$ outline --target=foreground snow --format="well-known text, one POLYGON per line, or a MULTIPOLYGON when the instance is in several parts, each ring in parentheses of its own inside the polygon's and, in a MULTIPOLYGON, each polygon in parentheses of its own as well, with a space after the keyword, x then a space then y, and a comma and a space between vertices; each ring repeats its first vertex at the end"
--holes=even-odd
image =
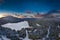
POLYGON ((28 22, 26 21, 22 21, 24 22, 12 23, 8 23, 0 26, 5 27, 17 30, 21 30, 23 28, 28 28, 29 26, 28 22))
MULTIPOLYGON (((17 32, 17 30, 21 30, 23 28, 28 28, 29 26, 28 22, 26 21, 22 21, 24 22, 12 23, 8 23, 0 26, 5 27, 13 29, 11 30, 15 29, 17 32)), ((26 29, 26 37, 22 40, 30 40, 28 37, 28 33, 26 29)), ((2 37, 4 40, 8 40, 10 39, 6 39, 8 38, 2 36, 2 37)), ((0 38, 0 40, 1 40, 1 39, 0 38)))
POLYGON ((30 40, 28 37, 28 33, 26 29, 26 37, 22 40, 30 40))
POLYGON ((11 40, 7 38, 8 37, 2 36, 1 36, 0 40, 11 40))

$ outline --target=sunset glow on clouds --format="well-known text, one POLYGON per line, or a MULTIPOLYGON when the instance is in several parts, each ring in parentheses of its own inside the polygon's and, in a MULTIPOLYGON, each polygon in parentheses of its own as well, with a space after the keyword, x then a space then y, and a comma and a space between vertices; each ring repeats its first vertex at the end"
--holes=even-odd
POLYGON ((19 18, 23 18, 23 16, 21 15, 17 15, 10 13, 9 13, 5 12, 7 13, 3 12, 1 13, 0 14, 0 18, 8 16, 11 16, 19 18))

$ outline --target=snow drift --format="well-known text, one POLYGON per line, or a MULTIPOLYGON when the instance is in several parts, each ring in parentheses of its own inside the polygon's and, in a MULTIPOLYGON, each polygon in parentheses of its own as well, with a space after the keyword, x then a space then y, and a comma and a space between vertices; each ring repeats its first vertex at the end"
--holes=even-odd
POLYGON ((5 27, 17 30, 21 30, 23 28, 28 28, 29 26, 28 22, 26 21, 22 21, 24 22, 12 23, 8 23, 0 26, 5 27))

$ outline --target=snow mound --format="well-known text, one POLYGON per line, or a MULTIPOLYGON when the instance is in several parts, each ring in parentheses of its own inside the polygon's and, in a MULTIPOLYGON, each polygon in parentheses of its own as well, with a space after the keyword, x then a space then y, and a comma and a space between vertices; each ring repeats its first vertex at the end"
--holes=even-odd
POLYGON ((17 30, 21 30, 23 28, 28 28, 29 26, 28 22, 26 21, 22 21, 24 22, 12 23, 8 23, 0 26, 5 27, 17 30))

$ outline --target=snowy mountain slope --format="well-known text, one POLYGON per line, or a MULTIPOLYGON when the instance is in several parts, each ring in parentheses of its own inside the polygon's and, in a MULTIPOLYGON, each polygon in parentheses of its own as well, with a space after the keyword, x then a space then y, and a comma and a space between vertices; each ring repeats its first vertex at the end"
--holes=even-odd
POLYGON ((29 27, 29 25, 27 21, 22 21, 24 22, 12 23, 8 23, 0 26, 5 27, 17 30, 22 30, 20 29, 29 27))

